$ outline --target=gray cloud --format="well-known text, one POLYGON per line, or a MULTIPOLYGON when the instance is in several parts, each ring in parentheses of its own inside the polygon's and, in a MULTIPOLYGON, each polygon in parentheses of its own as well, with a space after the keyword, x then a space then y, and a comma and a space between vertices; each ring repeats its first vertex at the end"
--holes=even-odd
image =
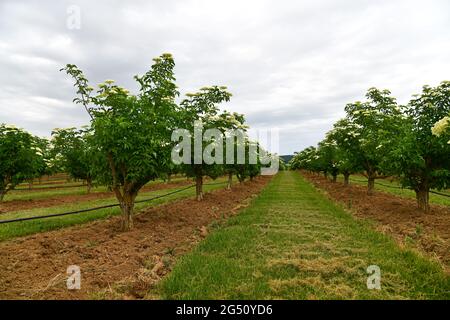
POLYGON ((247 114, 250 125, 255 128, 276 127, 280 129, 280 153, 290 153, 316 143, 339 117, 343 117, 343 108, 347 102, 363 99, 368 87, 388 88, 404 103, 425 84, 435 85, 450 76, 450 5, 448 1, 311 1, 307 2, 293 1, 144 1, 15 1, 1 0, 0 8, 0 122, 13 123, 40 135, 48 136, 52 128, 83 125, 89 121, 83 109, 73 104, 74 90, 70 81, 59 69, 67 63, 75 63, 83 69, 94 85, 110 77, 131 89, 137 88, 131 76, 147 71, 153 57, 166 51, 175 55, 177 80, 183 94, 209 84, 227 84, 234 96, 223 108, 247 114), (77 5, 81 10, 81 30, 69 30, 66 25, 69 5, 77 5))

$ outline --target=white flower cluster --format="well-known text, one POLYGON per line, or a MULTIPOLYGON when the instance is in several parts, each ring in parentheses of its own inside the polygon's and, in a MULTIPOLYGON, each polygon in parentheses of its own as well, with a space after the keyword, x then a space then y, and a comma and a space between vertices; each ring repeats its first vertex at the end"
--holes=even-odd
POLYGON ((353 112, 353 115, 357 115, 362 114, 363 116, 367 116, 373 114, 378 114, 382 113, 378 110, 368 109, 364 109, 362 110, 357 110, 353 112))
POLYGON ((6 133, 11 132, 19 132, 24 131, 20 128, 15 127, 17 126, 7 124, 6 125, 0 126, 4 128, 2 131, 6 133))
POLYGON ((41 148, 37 147, 31 147, 32 150, 36 152, 34 153, 39 156, 42 156, 43 154, 43 152, 41 148))
MULTIPOLYGON (((113 85, 115 81, 113 80, 105 80, 104 83, 97 84, 100 90, 97 92, 101 92, 99 96, 104 98, 107 97, 112 94, 116 94, 129 95, 130 91, 122 87, 113 85)), ((91 91, 90 87, 88 87, 87 91, 91 91)))
MULTIPOLYGON (((448 115, 437 122, 435 124, 432 128, 431 130, 433 135, 437 136, 438 137, 442 135, 446 130, 450 129, 450 118, 448 115)), ((448 142, 450 145, 450 140, 448 142)))
POLYGON ((355 138, 359 136, 360 134, 359 132, 351 131, 350 132, 349 130, 348 135, 353 137, 355 138))

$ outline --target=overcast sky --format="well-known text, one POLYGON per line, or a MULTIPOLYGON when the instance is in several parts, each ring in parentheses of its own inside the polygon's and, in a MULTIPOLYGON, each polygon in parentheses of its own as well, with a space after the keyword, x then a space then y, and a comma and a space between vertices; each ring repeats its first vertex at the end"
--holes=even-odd
POLYGON ((77 63, 94 85, 108 79, 115 79, 118 84, 136 90, 133 75, 144 73, 152 63, 152 58, 168 51, 175 57, 177 82, 183 95, 205 85, 227 85, 233 94, 232 101, 221 108, 244 113, 253 128, 280 128, 280 154, 288 154, 318 142, 337 119, 343 116, 345 103, 363 99, 366 90, 373 86, 390 89, 401 103, 406 103, 412 94, 420 92, 422 84, 436 85, 443 80, 450 80, 450 1, 375 1, 371 0, 335 1, 223 1, 112 1, 41 1, 0 0, 0 122, 14 124, 41 136, 49 136, 52 128, 78 126, 89 123, 89 119, 82 107, 72 103, 75 93, 69 78, 58 70, 67 63, 77 63), (67 12, 72 4, 80 8, 80 29, 72 28, 74 15, 67 12))

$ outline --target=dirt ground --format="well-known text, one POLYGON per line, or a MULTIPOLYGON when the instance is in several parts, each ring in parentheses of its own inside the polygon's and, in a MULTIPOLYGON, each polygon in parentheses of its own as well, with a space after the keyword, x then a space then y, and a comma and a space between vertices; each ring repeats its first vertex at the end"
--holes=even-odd
MULTIPOLYGON (((57 195, 46 198, 27 200, 17 200, 7 201, 0 203, 0 214, 15 211, 26 210, 36 208, 45 208, 59 205, 67 203, 95 200, 98 199, 113 197, 115 193, 109 192, 93 192, 89 194, 73 195, 57 195)), ((141 192, 161 190, 177 186, 186 186, 193 183, 192 181, 183 180, 181 181, 175 181, 168 183, 159 183, 141 188, 141 192)))
POLYGON ((304 172, 301 174, 319 188, 325 191, 330 198, 337 201, 356 216, 362 218, 368 218, 377 222, 377 229, 382 232, 390 235, 396 239, 401 246, 412 246, 418 249, 422 252, 440 262, 446 272, 450 274, 450 207, 438 205, 431 205, 431 213, 425 214, 418 209, 415 199, 410 199, 382 192, 376 192, 371 196, 367 195, 367 189, 365 186, 357 185, 344 186, 344 184, 339 182, 333 183, 321 176, 304 172))
POLYGON ((254 181, 235 186, 230 190, 217 190, 206 194, 202 203, 192 199, 180 200, 143 211, 136 216, 133 230, 125 233, 118 231, 119 217, 34 235, 0 243, 0 299, 124 299, 155 298, 147 293, 171 268, 177 257, 190 250, 199 241, 207 235, 211 228, 247 205, 263 188, 270 179, 269 177, 260 177, 254 181), (81 268, 81 290, 67 290, 67 267, 75 264, 81 268))

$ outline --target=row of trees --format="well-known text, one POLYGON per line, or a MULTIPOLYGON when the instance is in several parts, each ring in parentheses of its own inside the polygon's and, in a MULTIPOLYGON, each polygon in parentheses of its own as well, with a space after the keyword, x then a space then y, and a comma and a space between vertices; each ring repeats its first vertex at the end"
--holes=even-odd
POLYGON ((205 87, 194 93, 189 94, 179 103, 175 102, 179 94, 175 81, 174 70, 175 64, 172 55, 164 54, 154 59, 150 70, 141 76, 134 76, 139 88, 138 94, 132 94, 126 89, 115 84, 114 80, 107 80, 95 89, 91 86, 81 70, 76 65, 68 64, 63 70, 74 79, 77 96, 73 101, 84 106, 91 119, 90 126, 80 128, 54 129, 51 140, 40 139, 22 130, 1 125, 0 130, 0 197, 24 180, 39 176, 45 171, 63 170, 74 178, 86 180, 89 191, 93 183, 110 187, 119 202, 122 213, 122 230, 131 229, 135 200, 141 188, 150 181, 159 178, 168 179, 172 174, 183 173, 196 180, 197 200, 203 199, 203 180, 205 176, 213 178, 228 174, 228 187, 231 188, 232 178, 235 174, 241 182, 248 178, 252 179, 261 172, 261 153, 256 154, 257 163, 250 163, 251 153, 262 149, 244 135, 241 139, 228 134, 234 130, 246 130, 244 115, 218 110, 219 103, 230 101, 231 95, 224 86, 205 87), (181 156, 185 161, 181 163, 173 163, 173 151, 180 142, 172 134, 181 127, 188 135, 188 145, 200 143, 201 150, 209 150, 214 157, 229 152, 235 161, 219 164, 198 157, 193 148, 182 150, 181 156), (231 138, 235 142, 233 149, 225 149, 226 140, 231 138), (237 161, 239 150, 245 151, 245 161, 237 161), (202 123, 199 141, 197 134, 194 123, 202 123), (221 135, 207 134, 211 128, 218 129, 221 135))
POLYGON ((429 212, 429 192, 431 188, 446 189, 450 187, 450 81, 445 81, 436 87, 424 86, 421 94, 414 96, 407 105, 399 105, 388 90, 369 89, 366 95, 367 101, 350 103, 345 108, 346 116, 335 123, 332 130, 327 133, 324 140, 320 142, 317 147, 309 147, 295 155, 290 164, 292 169, 304 169, 332 176, 332 181, 336 181, 338 174, 344 174, 344 183, 348 184, 350 174, 363 173, 368 178, 368 194, 373 194, 375 179, 382 179, 391 176, 398 178, 402 185, 415 191, 418 205, 425 212, 429 212))
POLYGON ((87 138, 89 130, 85 128, 78 130, 74 128, 64 129, 56 129, 52 133, 52 139, 43 138, 30 134, 24 130, 11 125, 0 124, 0 201, 2 201, 5 195, 19 184, 25 182, 30 182, 30 187, 34 179, 40 179, 42 176, 54 174, 60 172, 67 172, 72 179, 80 179, 86 181, 89 193, 92 186, 92 176, 90 163, 90 151, 87 138))

